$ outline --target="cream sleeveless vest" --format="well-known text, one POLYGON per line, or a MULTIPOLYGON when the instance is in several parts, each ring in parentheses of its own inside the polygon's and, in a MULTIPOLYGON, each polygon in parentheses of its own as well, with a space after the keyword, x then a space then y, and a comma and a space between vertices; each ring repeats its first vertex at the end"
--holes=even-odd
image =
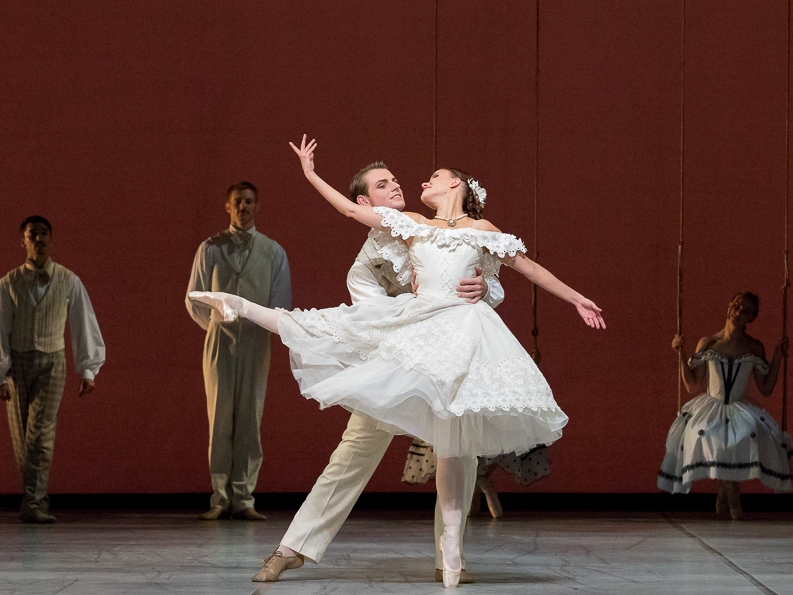
POLYGON ((65 348, 64 332, 68 316, 70 282, 72 273, 64 267, 54 262, 52 277, 48 288, 40 302, 36 304, 29 288, 29 283, 25 276, 25 265, 8 273, 11 299, 13 306, 11 331, 9 338, 10 348, 18 352, 37 351, 52 353, 65 348))

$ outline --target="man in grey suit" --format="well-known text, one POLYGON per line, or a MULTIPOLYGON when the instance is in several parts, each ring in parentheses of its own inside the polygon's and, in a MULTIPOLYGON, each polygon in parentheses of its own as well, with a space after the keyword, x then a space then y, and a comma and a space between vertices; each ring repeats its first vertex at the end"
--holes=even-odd
MULTIPOLYGON (((265 516, 255 511, 253 494, 263 458, 260 430, 270 359, 269 332, 244 318, 227 324, 214 310, 186 298, 186 306, 192 318, 207 332, 204 349, 203 367, 209 423, 209 464, 213 493, 210 500, 210 509, 198 517, 204 521, 228 516, 250 520, 266 520, 265 516)), ((220 291, 238 295, 262 306, 291 308, 291 283, 286 253, 279 244, 255 229, 255 218, 260 206, 258 191, 253 184, 244 181, 233 185, 227 191, 226 209, 230 216, 230 227, 202 243, 196 254, 187 291, 220 291)))

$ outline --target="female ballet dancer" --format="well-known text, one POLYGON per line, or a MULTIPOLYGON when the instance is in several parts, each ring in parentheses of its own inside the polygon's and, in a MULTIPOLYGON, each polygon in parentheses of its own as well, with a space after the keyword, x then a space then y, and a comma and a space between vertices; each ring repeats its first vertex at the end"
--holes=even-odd
POLYGON ((716 511, 720 514, 729 512, 732 519, 738 520, 742 513, 739 482, 759 477, 762 483, 778 492, 791 491, 791 476, 790 461, 793 456, 793 446, 790 435, 782 432, 768 412, 743 400, 751 374, 762 395, 770 397, 776 383, 782 357, 788 348, 788 338, 783 338, 775 349, 770 365, 765 361, 765 351, 761 342, 747 334, 746 326, 755 319, 759 311, 759 298, 751 292, 740 292, 734 296, 728 307, 726 324, 722 330, 699 341, 695 354, 688 359, 684 338, 676 335, 671 346, 682 354, 680 374, 689 393, 702 389, 707 374, 708 381, 706 391, 685 404, 669 431, 666 444, 666 454, 658 474, 657 487, 672 493, 688 493, 692 482, 699 479, 710 478, 718 480, 716 511))
POLYGON ((588 326, 597 329, 606 327, 598 307, 525 256, 523 243, 480 217, 486 192, 472 179, 459 170, 439 169, 423 187, 421 201, 437 212, 433 219, 384 207, 372 207, 353 203, 322 180, 313 169, 314 140, 307 144, 305 135, 299 148, 289 143, 299 156, 306 178, 336 210, 372 228, 379 237, 383 257, 392 263, 404 283, 416 272, 417 293, 395 297, 375 296, 353 305, 319 310, 272 310, 225 293, 190 293, 191 298, 216 308, 227 321, 242 316, 278 334, 289 349, 293 373, 304 396, 317 400, 322 407, 338 404, 377 419, 385 430, 416 436, 434 445, 438 458, 436 486, 445 528, 440 541, 445 587, 456 587, 460 576, 460 532, 464 493, 462 456, 527 452, 537 444, 549 444, 559 438, 568 418, 554 402, 551 390, 531 358, 493 310, 482 301, 470 305, 455 294, 458 279, 472 276, 478 264, 487 276, 495 276, 502 261, 547 290, 574 305, 588 326))

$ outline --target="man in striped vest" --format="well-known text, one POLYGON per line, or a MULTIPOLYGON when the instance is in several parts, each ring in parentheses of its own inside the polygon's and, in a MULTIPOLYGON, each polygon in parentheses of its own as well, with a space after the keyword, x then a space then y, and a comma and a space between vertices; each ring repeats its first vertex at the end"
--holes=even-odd
POLYGON ((39 216, 30 216, 21 223, 22 245, 27 251, 27 261, 0 280, 0 400, 6 401, 11 435, 16 458, 23 481, 21 520, 30 523, 52 523, 56 518, 49 514, 48 479, 53 450, 58 408, 63 394, 66 377, 64 326, 69 323, 76 371, 81 377, 78 393, 80 397, 93 391, 95 377, 105 360, 105 347, 89 297, 79 278, 66 268, 53 262, 49 256, 52 236, 52 226, 48 220, 39 216))

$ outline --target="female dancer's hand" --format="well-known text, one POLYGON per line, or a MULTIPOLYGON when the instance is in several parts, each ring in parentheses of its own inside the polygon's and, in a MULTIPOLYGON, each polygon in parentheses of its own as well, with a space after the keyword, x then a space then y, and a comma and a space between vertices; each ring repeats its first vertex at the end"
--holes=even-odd
POLYGON ((684 348, 685 340, 682 335, 676 334, 672 342, 672 348, 679 352, 684 348))
POLYGON ((593 302, 586 298, 582 298, 575 300, 574 304, 579 314, 589 327, 597 329, 606 329, 606 324, 601 314, 602 310, 593 302))
POLYGON ((301 143, 300 148, 296 147, 290 140, 289 144, 298 156, 300 159, 303 171, 306 175, 314 171, 313 152, 317 145, 315 139, 312 139, 307 145, 306 142, 307 136, 304 133, 301 143))

